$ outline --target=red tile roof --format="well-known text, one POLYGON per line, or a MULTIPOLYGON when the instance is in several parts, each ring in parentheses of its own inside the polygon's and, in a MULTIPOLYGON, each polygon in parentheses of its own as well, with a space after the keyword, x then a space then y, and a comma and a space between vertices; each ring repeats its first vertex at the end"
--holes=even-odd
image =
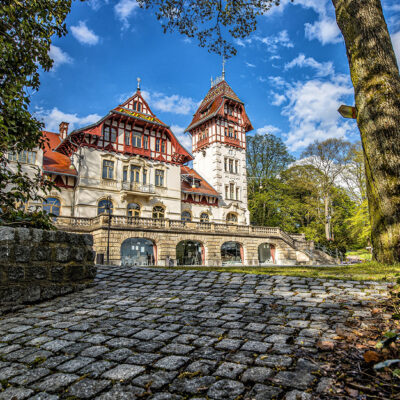
POLYGON ((181 166, 181 175, 192 175, 195 179, 200 181, 200 186, 193 188, 189 183, 184 180, 181 181, 181 190, 185 192, 189 192, 197 194, 202 194, 210 196, 218 197, 219 195, 217 191, 203 178, 193 169, 187 166, 181 166))
POLYGON ((70 175, 77 175, 77 172, 74 167, 70 168, 71 166, 71 161, 68 157, 63 154, 53 151, 61 142, 59 134, 52 132, 47 131, 43 131, 44 136, 48 139, 44 149, 43 156, 43 170, 46 172, 58 173, 70 175))

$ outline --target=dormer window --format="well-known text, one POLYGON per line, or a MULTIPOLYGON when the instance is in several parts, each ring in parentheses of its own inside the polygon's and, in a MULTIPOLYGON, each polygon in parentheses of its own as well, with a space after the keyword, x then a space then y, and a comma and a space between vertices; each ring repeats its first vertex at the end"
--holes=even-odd
POLYGON ((135 147, 140 148, 141 146, 142 136, 141 134, 137 132, 133 132, 132 139, 132 145, 135 147))

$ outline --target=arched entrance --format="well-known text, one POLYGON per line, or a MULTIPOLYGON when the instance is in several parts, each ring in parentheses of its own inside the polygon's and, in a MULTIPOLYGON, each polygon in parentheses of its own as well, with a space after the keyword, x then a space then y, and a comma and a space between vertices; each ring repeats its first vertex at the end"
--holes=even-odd
POLYGON ((121 248, 121 265, 128 266, 139 266, 156 265, 156 246, 154 242, 148 239, 140 238, 128 238, 122 243, 121 248))
POLYGON ((231 242, 225 242, 221 247, 221 255, 222 263, 223 265, 232 264, 242 264, 243 260, 243 248, 241 244, 237 242, 229 241, 231 242))
POLYGON ((180 242, 179 242, 176 248, 177 261, 177 265, 204 265, 204 247, 202 243, 198 241, 185 240, 180 242))
POLYGON ((263 243, 259 245, 258 250, 258 256, 260 265, 275 263, 275 246, 269 243, 263 243))

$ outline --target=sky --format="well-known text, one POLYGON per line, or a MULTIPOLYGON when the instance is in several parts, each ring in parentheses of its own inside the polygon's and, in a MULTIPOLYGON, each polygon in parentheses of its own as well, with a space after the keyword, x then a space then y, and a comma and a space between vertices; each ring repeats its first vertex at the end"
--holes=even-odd
MULTIPOLYGON (((196 41, 176 33, 164 33, 152 11, 140 9, 135 0, 87 0, 83 2, 74 1, 66 21, 68 34, 61 38, 54 37, 50 52, 55 64, 50 72, 41 72, 41 88, 31 96, 31 112, 46 124, 44 129, 57 132, 59 123, 65 121, 70 123, 70 131, 97 121, 136 92, 137 78, 141 77, 141 90, 151 109, 173 132, 187 149, 191 150, 191 136, 184 132, 199 104, 210 88, 210 78, 221 76, 222 58, 199 47, 196 41)), ((226 80, 243 102, 254 129, 249 135, 271 133, 281 138, 293 156, 298 157, 308 144, 334 137, 343 138, 352 142, 359 140, 359 132, 354 120, 342 119, 337 110, 340 104, 354 105, 354 97, 344 43, 336 23, 331 0, 281 0, 281 4, 259 18, 257 30, 248 38, 234 41, 239 53, 226 62, 226 80)), ((397 0, 382 0, 385 17, 399 64, 400 60, 400 5, 397 0)))

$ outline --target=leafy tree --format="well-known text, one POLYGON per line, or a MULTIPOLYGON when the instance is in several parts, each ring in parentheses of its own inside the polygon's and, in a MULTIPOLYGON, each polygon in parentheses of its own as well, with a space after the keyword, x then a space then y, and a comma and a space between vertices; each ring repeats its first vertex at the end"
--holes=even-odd
MULTIPOLYGON (((392 263, 400 260, 399 242, 400 238, 400 143, 400 76, 390 37, 384 17, 380 0, 332 0, 338 25, 344 37, 355 95, 355 103, 357 111, 357 123, 360 131, 366 163, 367 191, 370 209, 374 255, 378 261, 392 263)), ((197 0, 137 0, 142 7, 153 8, 165 31, 177 30, 189 37, 198 39, 200 46, 205 47, 212 51, 229 56, 237 53, 233 45, 226 37, 244 38, 256 29, 257 16, 266 13, 273 4, 279 5, 279 0, 249 0, 245 1, 197 0)))
POLYGON ((247 172, 250 178, 249 181, 249 187, 251 191, 255 190, 257 186, 262 186, 264 180, 268 180, 274 178, 288 166, 294 159, 289 153, 287 148, 281 139, 272 134, 263 134, 265 135, 255 134, 257 135, 247 137, 247 172))
POLYGON ((71 6, 71 0, 3 0, 0 5, 0 148, 0 193, 1 215, 0 223, 21 220, 23 212, 17 210, 17 205, 32 200, 36 201, 41 199, 39 192, 46 193, 51 189, 52 185, 48 180, 44 179, 38 168, 28 171, 19 164, 14 169, 8 158, 8 153, 18 153, 24 150, 31 150, 38 147, 43 149, 45 141, 41 131, 43 125, 29 113, 30 94, 38 89, 40 85, 39 74, 41 67, 45 72, 51 69, 53 62, 49 55, 52 35, 63 36, 67 31, 64 22, 71 6))

